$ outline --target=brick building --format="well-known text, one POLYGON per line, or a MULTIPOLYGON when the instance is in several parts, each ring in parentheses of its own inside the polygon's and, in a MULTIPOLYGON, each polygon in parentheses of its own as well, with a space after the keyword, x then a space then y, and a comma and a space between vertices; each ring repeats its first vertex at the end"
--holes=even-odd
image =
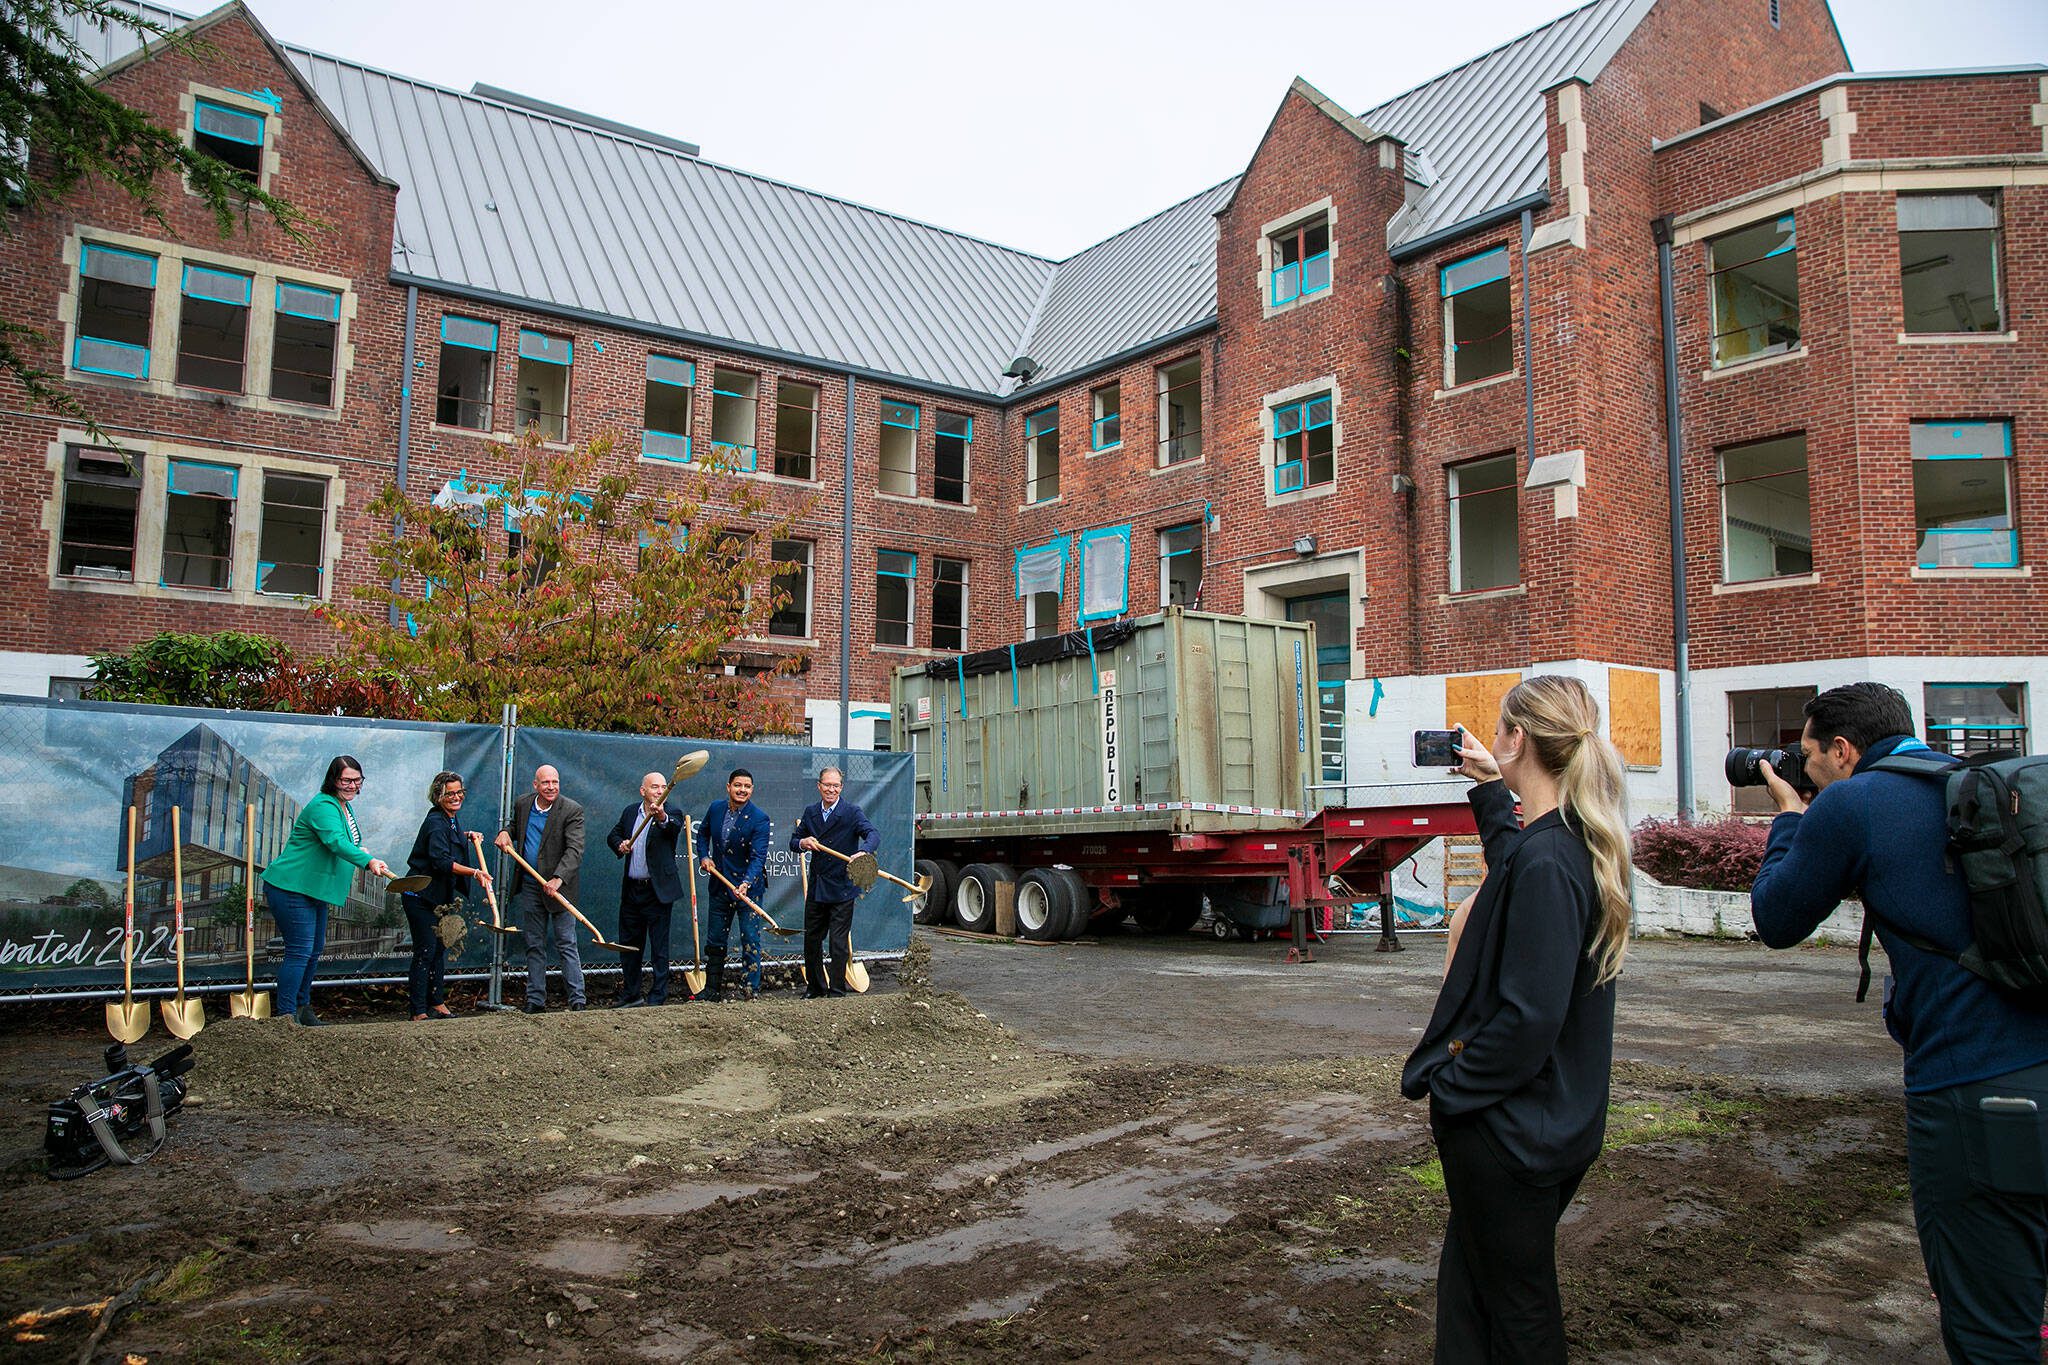
POLYGON ((802 564, 801 593, 766 645, 810 654, 801 684, 818 741, 887 744, 889 668, 1178 603, 1317 623, 1327 782, 1403 780, 1409 729, 1460 720, 1489 733, 1493 698, 1528 671, 1575 672, 1604 700, 1642 807, 1728 806, 1721 750, 1782 737, 1811 688, 1869 676, 1901 684, 1938 743, 2035 747, 2027 713, 2048 635, 2024 537, 2048 515, 2041 429, 2048 397, 2048 83, 2041 68, 1854 76, 1822 0, 1598 0, 1358 115, 1295 81, 1245 171, 1066 261, 1053 262, 715 165, 687 144, 483 86, 459 93, 274 43, 238 4, 201 19, 216 55, 110 52, 106 80, 122 97, 252 163, 333 226, 304 250, 259 231, 223 242, 196 220, 148 232, 116 194, 81 194, 10 241, 15 308, 62 337, 52 363, 145 459, 133 476, 96 461, 80 433, 7 404, 0 686, 38 692, 82 673, 81 651, 175 628, 244 627, 315 644, 308 605, 345 587, 373 526, 359 509, 387 479, 424 489, 493 476, 487 443, 531 422, 569 442, 609 429, 650 489, 714 444, 798 521, 774 557, 802 564))

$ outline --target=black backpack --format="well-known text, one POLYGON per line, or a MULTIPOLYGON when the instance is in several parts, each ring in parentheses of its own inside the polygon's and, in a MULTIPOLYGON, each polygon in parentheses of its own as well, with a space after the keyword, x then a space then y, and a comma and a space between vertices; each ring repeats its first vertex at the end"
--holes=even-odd
MULTIPOLYGON (((1930 778, 1945 783, 1948 838, 1946 854, 1950 869, 1962 873, 1972 909, 1972 942, 1960 953, 1950 952, 1893 926, 1899 937, 1916 948, 1948 958, 2027 1007, 2048 1009, 2048 756, 1967 759, 1959 764, 1929 750, 1896 752, 1871 764, 1871 768, 1930 778)), ((1864 1000, 1870 977, 1868 955, 1873 923, 1866 908, 1859 955, 1862 970, 1857 999, 1864 1000)))

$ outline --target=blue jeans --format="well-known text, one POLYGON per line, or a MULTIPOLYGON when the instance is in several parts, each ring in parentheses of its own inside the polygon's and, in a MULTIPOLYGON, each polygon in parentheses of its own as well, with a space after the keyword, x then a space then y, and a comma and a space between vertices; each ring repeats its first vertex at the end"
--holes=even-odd
POLYGON ((291 1014, 310 1004, 311 985, 324 944, 330 906, 305 895, 266 885, 266 903, 284 941, 284 953, 278 969, 275 1009, 278 1014, 291 1014))
POLYGON ((1907 1096, 1907 1152, 1916 1226, 1929 1281, 1939 1302, 1943 1343, 1951 1360, 1981 1365, 2038 1365, 2043 1294, 2048 1294, 2048 1064, 2040 1064, 1993 1079, 1907 1096), (1995 1096, 2009 1102, 1986 1111, 1979 1102, 1995 1096), (2034 1111, 2010 1102, 2034 1100, 2034 1111))
POLYGON ((762 945, 760 921, 753 913, 726 897, 714 895, 711 899, 708 929, 705 946, 708 954, 716 954, 721 961, 727 952, 732 928, 738 927, 742 940, 742 959, 747 988, 756 992, 760 989, 762 974, 762 945))
POLYGON ((446 947, 438 935, 438 907, 429 905, 419 895, 407 894, 400 897, 409 923, 413 947, 408 979, 411 1013, 416 1016, 428 1012, 431 1007, 445 1003, 445 983, 446 947))

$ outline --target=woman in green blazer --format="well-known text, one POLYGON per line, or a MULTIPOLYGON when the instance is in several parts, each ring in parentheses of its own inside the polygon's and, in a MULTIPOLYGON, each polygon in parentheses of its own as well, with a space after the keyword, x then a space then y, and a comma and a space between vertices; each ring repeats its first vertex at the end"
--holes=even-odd
POLYGON ((366 867, 378 877, 392 877, 390 867, 361 848, 362 835, 350 806, 364 784, 361 764, 351 756, 341 755, 331 761, 320 793, 300 812, 285 846, 263 872, 267 903, 285 944, 276 991, 276 1013, 308 1026, 321 1024, 310 1007, 310 987, 324 942, 329 911, 345 902, 357 869, 366 867))

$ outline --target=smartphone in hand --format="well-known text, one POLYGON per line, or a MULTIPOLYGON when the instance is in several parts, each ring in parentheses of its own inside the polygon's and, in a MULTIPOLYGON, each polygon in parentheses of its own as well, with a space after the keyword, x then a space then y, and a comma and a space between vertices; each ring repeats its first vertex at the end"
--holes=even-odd
POLYGON ((1413 763, 1415 767, 1457 768, 1464 762, 1458 750, 1463 741, 1462 731, 1457 729, 1443 730, 1418 730, 1413 733, 1413 763))

